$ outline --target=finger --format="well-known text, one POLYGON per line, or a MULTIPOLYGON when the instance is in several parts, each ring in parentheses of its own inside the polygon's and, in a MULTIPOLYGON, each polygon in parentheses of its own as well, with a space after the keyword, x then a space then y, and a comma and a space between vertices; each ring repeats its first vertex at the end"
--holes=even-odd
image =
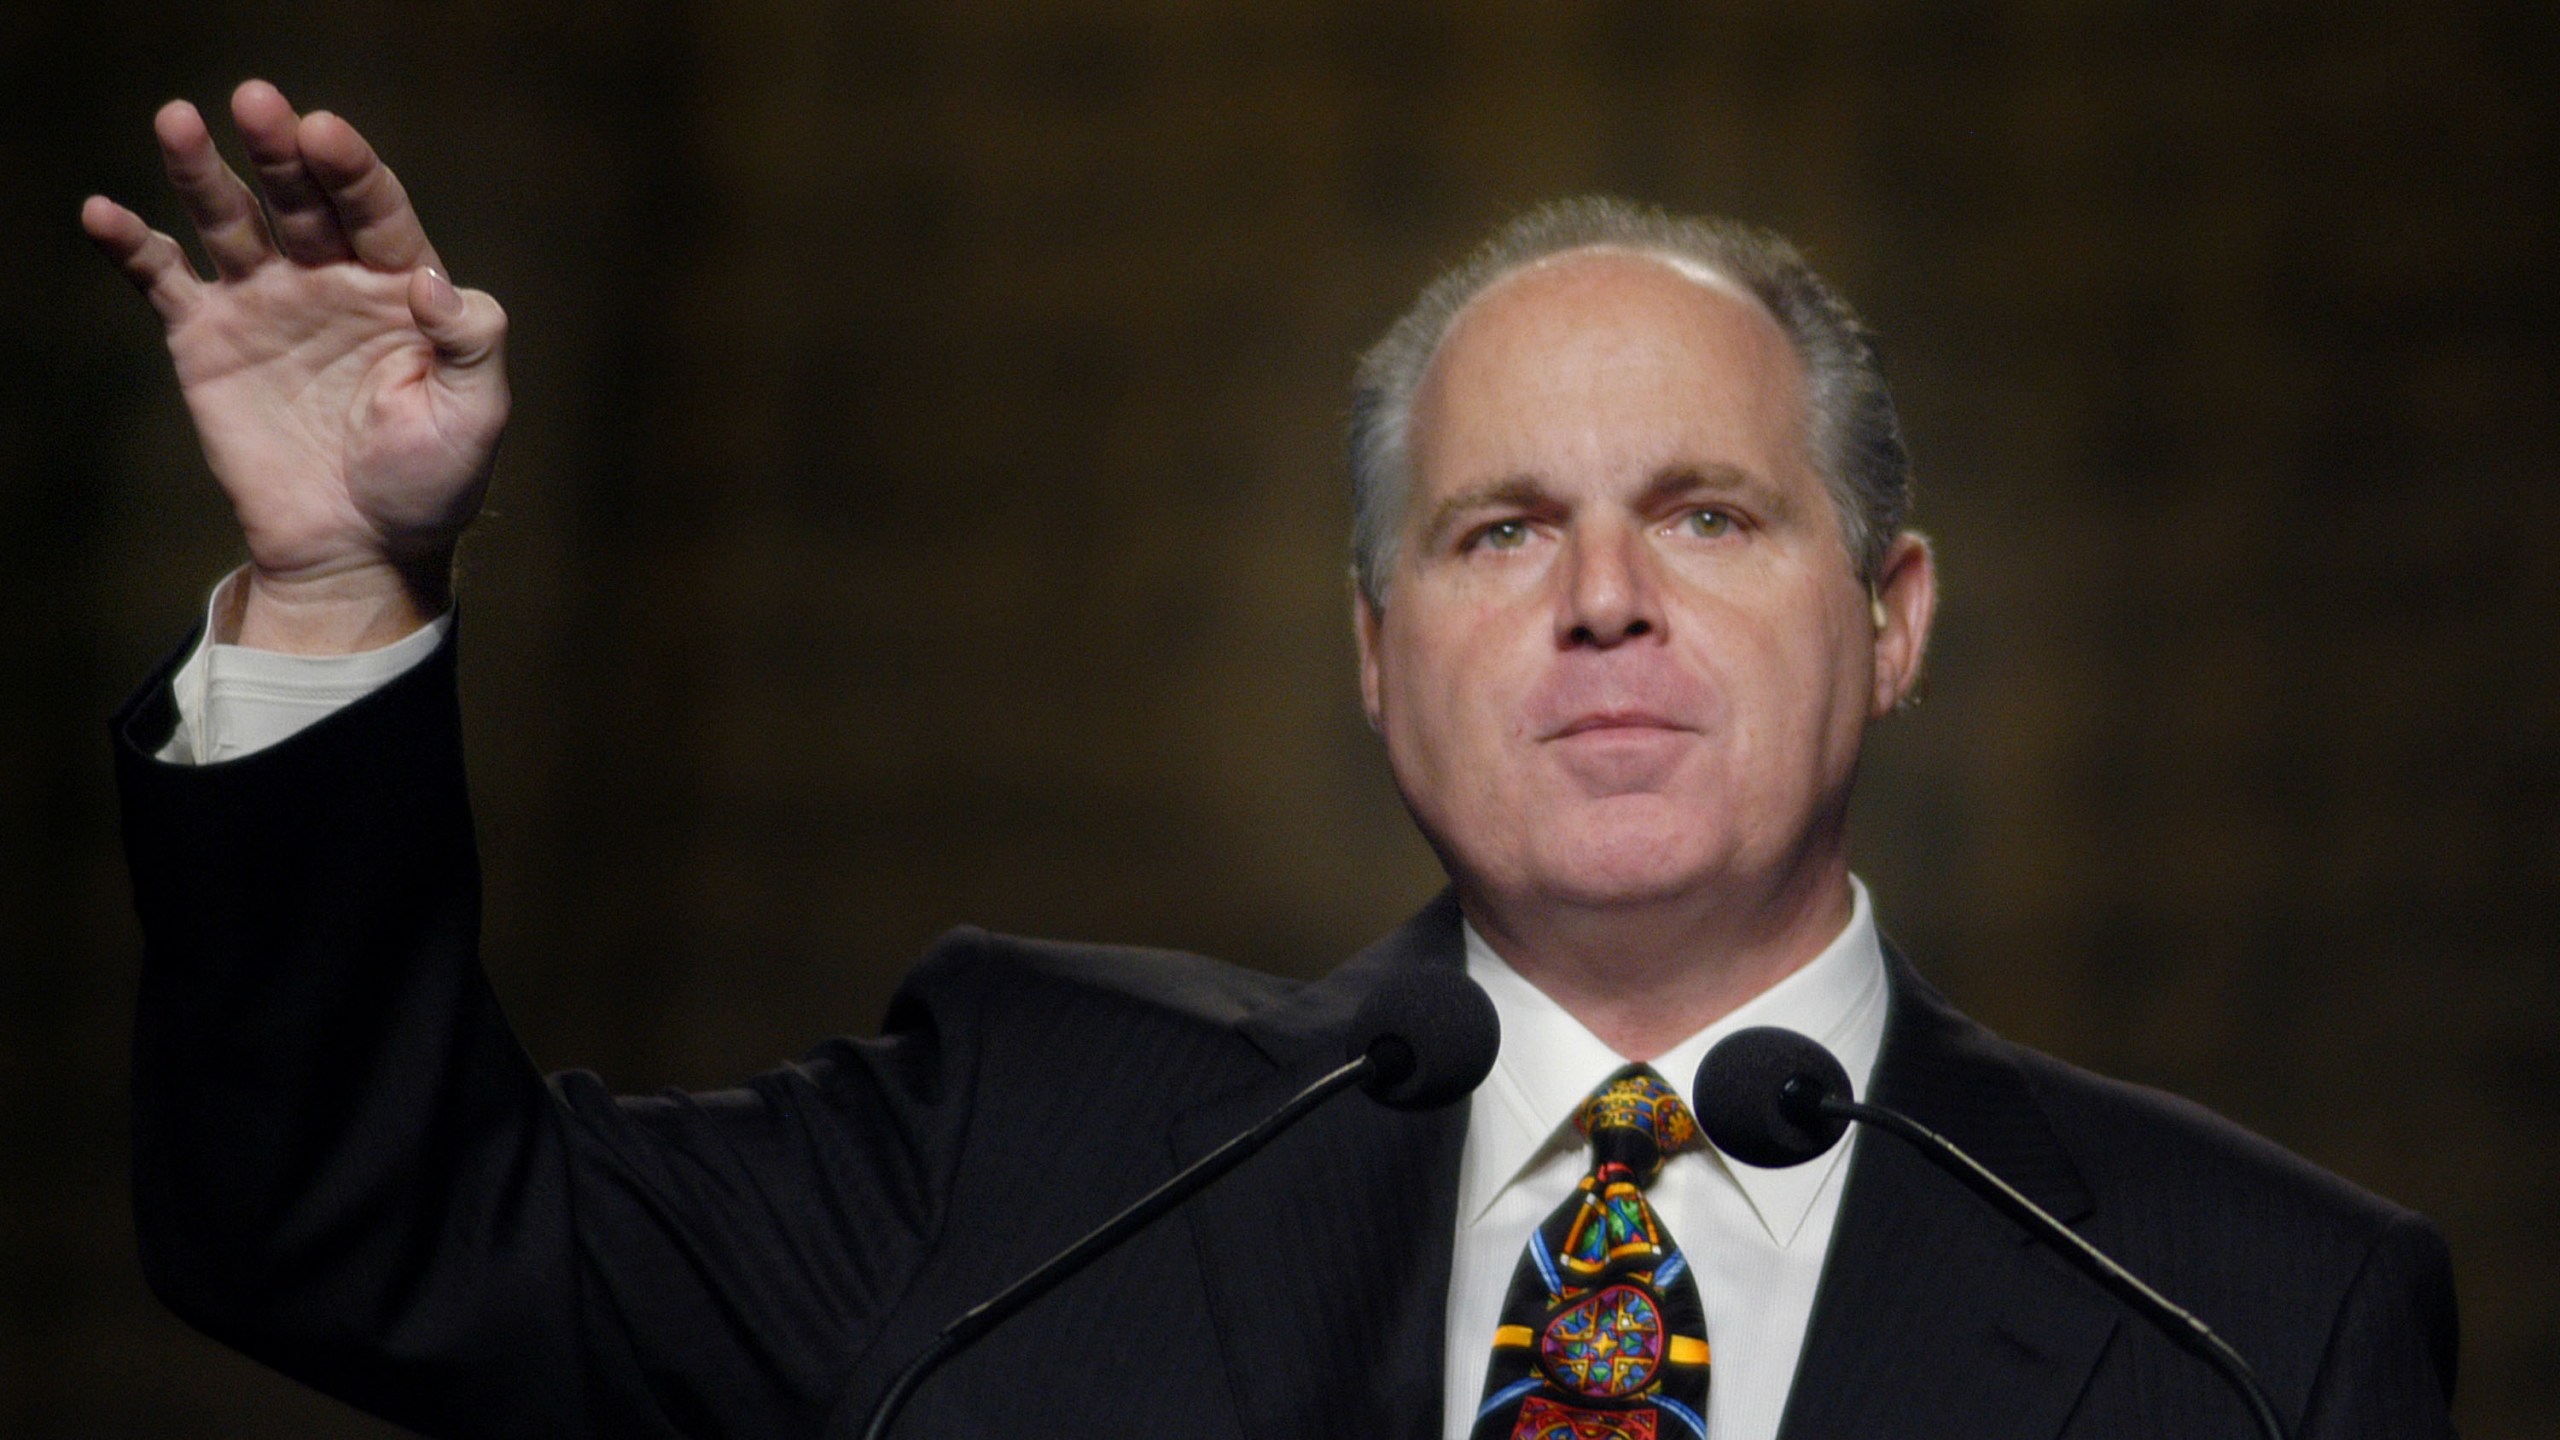
POLYGON ((394 269, 441 265, 397 177, 351 125, 326 111, 303 116, 298 129, 299 150, 309 173, 321 186, 357 259, 377 268, 394 269))
POLYGON ((440 377, 459 388, 483 384, 503 384, 503 353, 507 319, 497 300, 481 290, 458 290, 439 268, 421 266, 411 277, 407 296, 415 324, 436 349, 440 377))
POLYGON ((168 176, 193 221, 199 237, 217 272, 226 277, 241 277, 275 254, 263 218, 253 194, 221 158, 199 113, 191 104, 177 99, 160 109, 154 123, 168 176))
POLYGON ((166 320, 175 321, 196 298, 204 283, 196 276, 178 242, 166 234, 151 229, 136 213, 102 196, 90 196, 81 210, 81 226, 105 256, 119 267, 166 320))
POLYGON ((286 257, 300 264, 315 265, 350 259, 354 256, 332 206, 304 163, 298 141, 300 119, 287 99, 272 83, 254 79, 241 84, 232 96, 232 114, 267 202, 276 244, 286 257))

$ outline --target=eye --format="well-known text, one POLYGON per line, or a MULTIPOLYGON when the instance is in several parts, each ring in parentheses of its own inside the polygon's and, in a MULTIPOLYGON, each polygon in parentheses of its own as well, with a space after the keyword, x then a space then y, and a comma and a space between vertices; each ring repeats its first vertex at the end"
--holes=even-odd
POLYGON ((1516 518, 1493 522, 1477 532, 1475 543, 1481 547, 1496 550, 1515 550, 1525 545, 1532 533, 1528 521, 1516 518))
POLYGON ((1710 508, 1701 508, 1687 513, 1679 523, 1688 534, 1700 538, 1719 538, 1734 530, 1734 518, 1726 511, 1710 508))

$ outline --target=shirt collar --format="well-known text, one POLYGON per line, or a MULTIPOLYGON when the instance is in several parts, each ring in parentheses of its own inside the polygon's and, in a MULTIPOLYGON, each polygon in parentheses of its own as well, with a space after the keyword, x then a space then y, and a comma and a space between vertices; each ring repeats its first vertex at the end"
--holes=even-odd
MULTIPOLYGON (((1570 1119, 1580 1103, 1625 1061, 1565 1010, 1514 971, 1469 923, 1464 928, 1467 972, 1493 999, 1503 1034, 1495 1068, 1471 1099, 1470 1126, 1460 1180, 1460 1215, 1472 1223, 1506 1190, 1559 1149, 1581 1149, 1570 1119)), ((1775 1024, 1818 1040, 1842 1061, 1856 1094, 1865 1094, 1883 1035, 1887 991, 1882 953, 1866 888, 1852 876, 1853 913, 1841 933, 1813 959, 1759 995, 1654 1059, 1652 1065, 1688 1101, 1698 1065, 1713 1044, 1742 1028, 1775 1024)), ((1849 1148, 1841 1144, 1811 1163, 1784 1169, 1752 1168, 1706 1147, 1677 1163, 1709 1163, 1730 1175, 1776 1243, 1786 1245, 1800 1228, 1826 1178, 1849 1148)))

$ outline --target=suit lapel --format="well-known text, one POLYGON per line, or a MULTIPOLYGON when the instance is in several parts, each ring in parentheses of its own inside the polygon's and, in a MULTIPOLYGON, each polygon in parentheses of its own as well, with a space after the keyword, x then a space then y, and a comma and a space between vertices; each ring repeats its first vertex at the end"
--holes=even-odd
MULTIPOLYGON (((1465 1106, 1414 1116, 1350 1095, 1335 1100, 1198 1198, 1186 1211, 1243 1430, 1256 1440, 1294 1440, 1322 1436, 1425 1440, 1438 1434, 1446 1301, 1465 1106)), ((1457 907, 1446 893, 1413 920, 1321 981, 1247 1019, 1240 1028, 1274 1063, 1269 1078, 1184 1114, 1171 1136, 1176 1159, 1185 1164, 1258 1119, 1341 1058, 1343 1028, 1379 975, 1394 967, 1463 964, 1457 907)))
MULTIPOLYGON (((2067 1420, 2120 1319, 2116 1304, 1914 1151, 1889 1135, 1858 1136, 1841 1209, 1780 1434, 1782 1440, 1880 1434, 1974 1440, 2051 1440, 2067 1420)), ((1938 1130, 2067 1223, 2088 1215, 2092 1201, 2017 1069, 1989 1034, 1960 1016, 1888 948, 1892 1010, 1870 1097, 1938 1130)))

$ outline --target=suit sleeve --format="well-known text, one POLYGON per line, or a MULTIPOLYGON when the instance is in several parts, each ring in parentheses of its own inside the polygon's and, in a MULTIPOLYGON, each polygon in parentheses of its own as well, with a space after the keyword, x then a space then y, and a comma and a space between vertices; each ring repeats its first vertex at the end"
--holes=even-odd
POLYGON ((2450 1411, 2456 1376, 2457 1320, 2449 1251, 2435 1229, 2414 1215, 2401 1214, 2382 1230, 2349 1291, 2331 1333, 2298 1434, 2300 1440, 2413 1440, 2454 1435, 2450 1411))
POLYGON ((134 1090, 135 1209, 146 1276, 168 1304, 207 1333, 351 1403, 433 1436, 791 1434, 814 1430, 929 1243, 968 1115, 966 984, 968 941, 952 942, 916 972, 878 1041, 839 1042, 728 1092, 623 1100, 578 1073, 545 1081, 514 1041, 478 963, 479 886, 449 639, 428 662, 285 743, 232 763, 182 768, 151 759, 171 720, 165 672, 115 720, 125 835, 144 936, 134 1090))

